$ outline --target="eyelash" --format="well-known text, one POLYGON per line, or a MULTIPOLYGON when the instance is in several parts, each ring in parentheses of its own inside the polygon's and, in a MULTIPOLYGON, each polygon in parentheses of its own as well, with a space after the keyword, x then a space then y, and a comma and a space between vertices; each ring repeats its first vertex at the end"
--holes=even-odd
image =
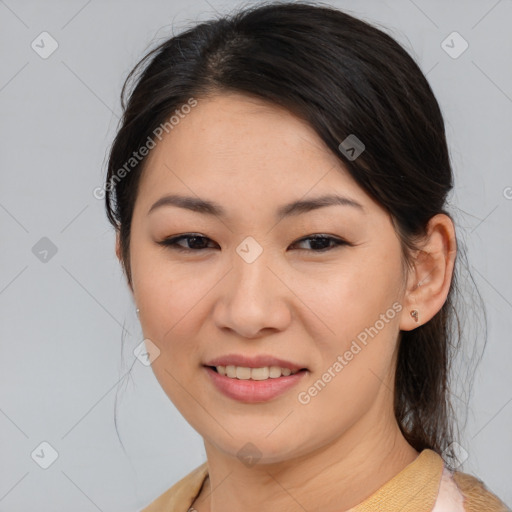
MULTIPOLYGON (((157 243, 164 246, 183 253, 200 252, 209 249, 209 248, 194 249, 182 247, 176 244, 182 240, 198 239, 209 240, 209 238, 201 235, 189 234, 181 235, 174 237, 168 238, 158 242, 157 243)), ((341 239, 325 235, 315 235, 313 236, 305 237, 297 240, 294 244, 309 240, 327 240, 335 243, 335 247, 330 247, 317 250, 309 250, 309 252, 320 253, 327 252, 339 246, 351 246, 352 244, 341 239)), ((308 249, 299 249, 303 251, 308 249)))

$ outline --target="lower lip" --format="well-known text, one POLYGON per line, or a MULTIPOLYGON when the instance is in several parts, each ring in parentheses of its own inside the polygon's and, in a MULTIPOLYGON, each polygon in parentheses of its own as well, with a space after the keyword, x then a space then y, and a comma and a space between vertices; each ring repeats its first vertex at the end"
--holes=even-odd
POLYGON ((209 367, 205 367, 207 373, 218 390, 230 398, 240 401, 249 403, 264 402, 276 398, 297 384, 305 375, 308 371, 302 370, 293 375, 285 376, 258 381, 258 380, 232 378, 221 375, 209 367))

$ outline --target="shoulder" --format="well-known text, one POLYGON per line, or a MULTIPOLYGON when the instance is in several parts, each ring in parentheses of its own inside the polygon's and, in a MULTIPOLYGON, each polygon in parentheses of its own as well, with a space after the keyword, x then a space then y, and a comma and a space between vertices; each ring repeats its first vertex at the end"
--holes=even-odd
POLYGON ((197 467, 177 482, 156 499, 144 508, 139 512, 187 512, 192 503, 199 492, 208 473, 207 461, 197 467))
POLYGON ((472 475, 463 472, 455 471, 452 477, 464 498, 464 508, 466 512, 511 512, 511 509, 506 506, 500 499, 487 488, 483 481, 472 475))

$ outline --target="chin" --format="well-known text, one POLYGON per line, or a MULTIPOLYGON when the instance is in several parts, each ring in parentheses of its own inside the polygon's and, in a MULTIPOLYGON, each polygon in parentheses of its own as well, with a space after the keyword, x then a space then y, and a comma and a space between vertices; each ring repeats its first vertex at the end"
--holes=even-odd
POLYGON ((210 442, 218 450, 231 457, 238 459, 243 464, 248 467, 256 465, 268 465, 282 463, 290 460, 300 455, 298 448, 302 443, 298 438, 290 433, 283 432, 281 436, 277 435, 272 439, 273 433, 266 438, 267 434, 261 435, 253 434, 248 431, 246 436, 236 436, 236 438, 227 437, 220 442, 210 442))

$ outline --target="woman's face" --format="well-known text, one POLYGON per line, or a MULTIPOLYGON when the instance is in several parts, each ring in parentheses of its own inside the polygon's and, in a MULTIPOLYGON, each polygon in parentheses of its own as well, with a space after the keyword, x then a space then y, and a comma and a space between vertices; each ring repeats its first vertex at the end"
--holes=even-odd
POLYGON ((235 457, 248 450, 269 463, 284 460, 324 447, 350 431, 354 440, 369 435, 376 422, 391 421, 392 413, 394 361, 400 325, 404 284, 400 244, 388 214, 353 181, 340 162, 306 123, 278 108, 241 95, 224 94, 200 100, 151 151, 142 176, 133 215, 130 250, 134 294, 144 336, 161 351, 151 365, 159 383, 180 412, 211 446, 235 457), (268 356, 286 361, 245 361, 244 367, 292 366, 305 370, 294 375, 265 378, 277 370, 233 369, 241 377, 254 376, 249 380, 219 375, 205 365, 231 355, 249 358, 268 356), (171 195, 212 202, 223 212, 209 213, 206 208, 187 209, 168 202, 149 210, 161 198, 171 195), (339 203, 310 209, 306 203, 329 194, 346 198, 339 203), (165 247, 161 241, 186 234, 195 236, 165 247), (286 215, 284 205, 305 200, 306 206, 292 208, 286 215))

